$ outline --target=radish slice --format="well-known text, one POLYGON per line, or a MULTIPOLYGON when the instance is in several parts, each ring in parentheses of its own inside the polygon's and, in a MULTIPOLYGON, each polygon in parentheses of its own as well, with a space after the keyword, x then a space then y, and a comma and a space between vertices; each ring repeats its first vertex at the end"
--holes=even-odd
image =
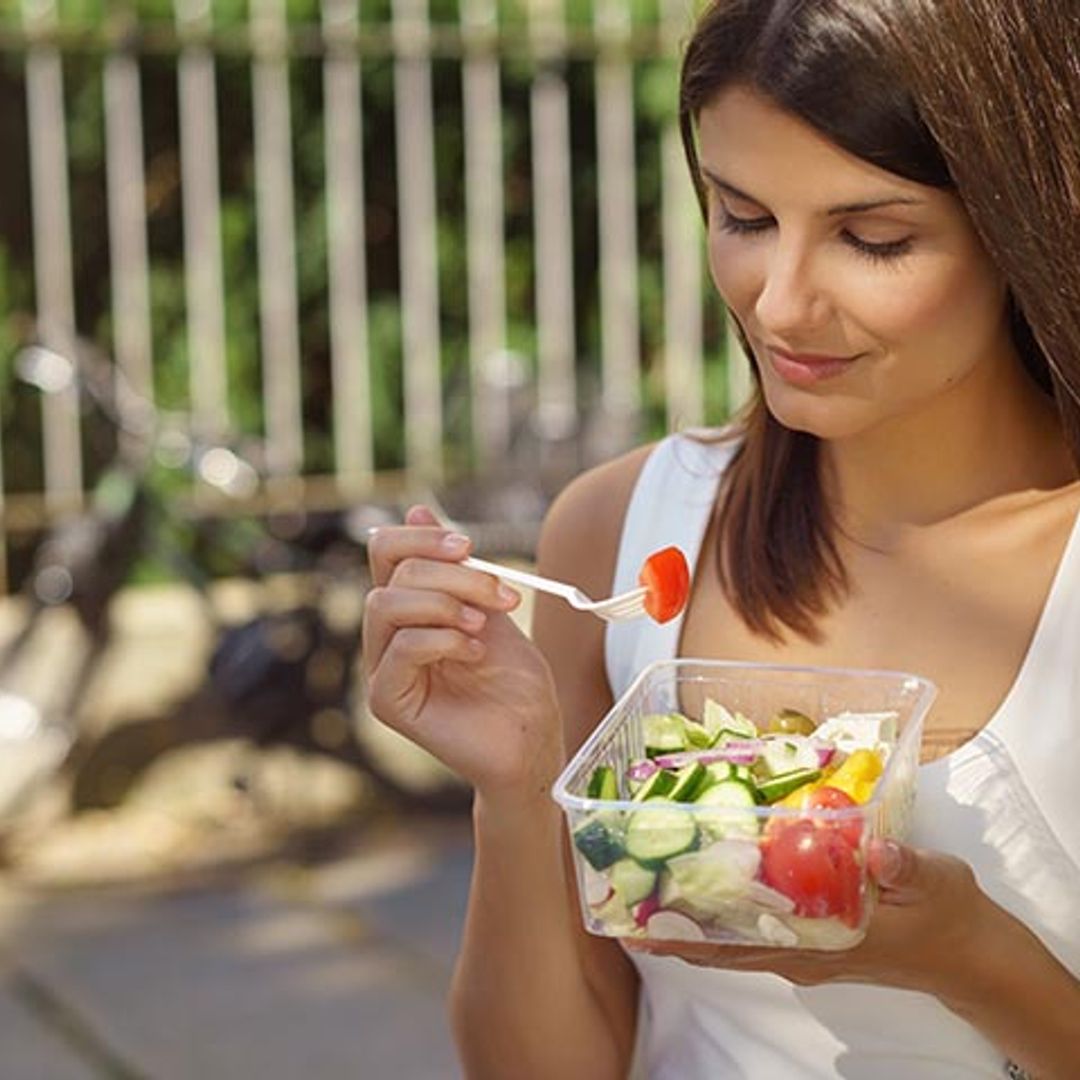
POLYGON ((651 918, 661 910, 659 898, 654 894, 639 902, 633 909, 633 913, 636 925, 641 928, 645 927, 651 918))
POLYGON ((646 923, 646 933, 649 938, 660 940, 705 941, 706 935, 699 924, 687 916, 671 910, 660 910, 649 917, 646 923))

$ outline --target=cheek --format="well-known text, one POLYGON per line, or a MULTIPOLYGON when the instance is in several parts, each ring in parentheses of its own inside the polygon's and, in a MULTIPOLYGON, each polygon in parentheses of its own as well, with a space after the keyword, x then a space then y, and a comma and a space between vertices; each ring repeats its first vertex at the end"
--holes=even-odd
POLYGON ((760 257, 754 252, 753 247, 728 234, 712 229, 709 236, 708 252, 710 273, 714 286, 725 303, 745 323, 745 318, 755 302, 764 270, 760 257))
POLYGON ((878 280, 876 288, 865 287, 858 302, 854 291, 848 313, 869 334, 890 351, 901 354, 914 365, 920 361, 933 360, 929 368, 939 374, 944 385, 957 380, 977 357, 983 355, 1000 333, 1004 289, 991 274, 972 270, 971 266, 950 261, 914 267, 903 273, 878 280))

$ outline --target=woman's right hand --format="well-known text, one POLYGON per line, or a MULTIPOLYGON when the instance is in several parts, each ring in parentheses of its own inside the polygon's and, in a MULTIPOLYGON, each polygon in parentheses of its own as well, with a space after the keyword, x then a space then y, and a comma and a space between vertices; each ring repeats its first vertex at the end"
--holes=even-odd
POLYGON ((412 507, 404 525, 380 528, 368 543, 374 587, 366 598, 363 625, 363 659, 370 709, 379 719, 440 759, 490 800, 504 795, 545 794, 563 764, 564 752, 555 687, 546 659, 508 616, 521 600, 519 595, 487 574, 459 565, 469 552, 468 543, 446 544, 451 535, 426 507, 412 507))

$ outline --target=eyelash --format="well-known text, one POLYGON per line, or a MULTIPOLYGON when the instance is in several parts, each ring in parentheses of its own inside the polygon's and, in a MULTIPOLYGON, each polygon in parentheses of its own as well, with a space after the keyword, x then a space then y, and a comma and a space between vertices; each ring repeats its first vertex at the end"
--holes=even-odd
MULTIPOLYGON (((845 230, 843 234, 845 240, 857 253, 873 262, 888 262, 902 257, 911 248, 911 238, 906 238, 885 243, 870 243, 845 230)), ((751 219, 740 218, 721 208, 720 226, 724 231, 737 235, 750 235, 762 232, 771 227, 772 221, 767 217, 751 219)))

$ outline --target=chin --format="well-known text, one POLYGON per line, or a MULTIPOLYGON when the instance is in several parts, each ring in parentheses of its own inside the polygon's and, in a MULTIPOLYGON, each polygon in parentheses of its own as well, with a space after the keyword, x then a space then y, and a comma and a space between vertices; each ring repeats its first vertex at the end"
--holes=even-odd
POLYGON ((867 414, 866 402, 853 398, 849 395, 822 393, 814 394, 784 385, 778 386, 766 379, 761 387, 766 408, 777 422, 788 429, 807 433, 824 440, 848 438, 873 426, 874 418, 867 414))

